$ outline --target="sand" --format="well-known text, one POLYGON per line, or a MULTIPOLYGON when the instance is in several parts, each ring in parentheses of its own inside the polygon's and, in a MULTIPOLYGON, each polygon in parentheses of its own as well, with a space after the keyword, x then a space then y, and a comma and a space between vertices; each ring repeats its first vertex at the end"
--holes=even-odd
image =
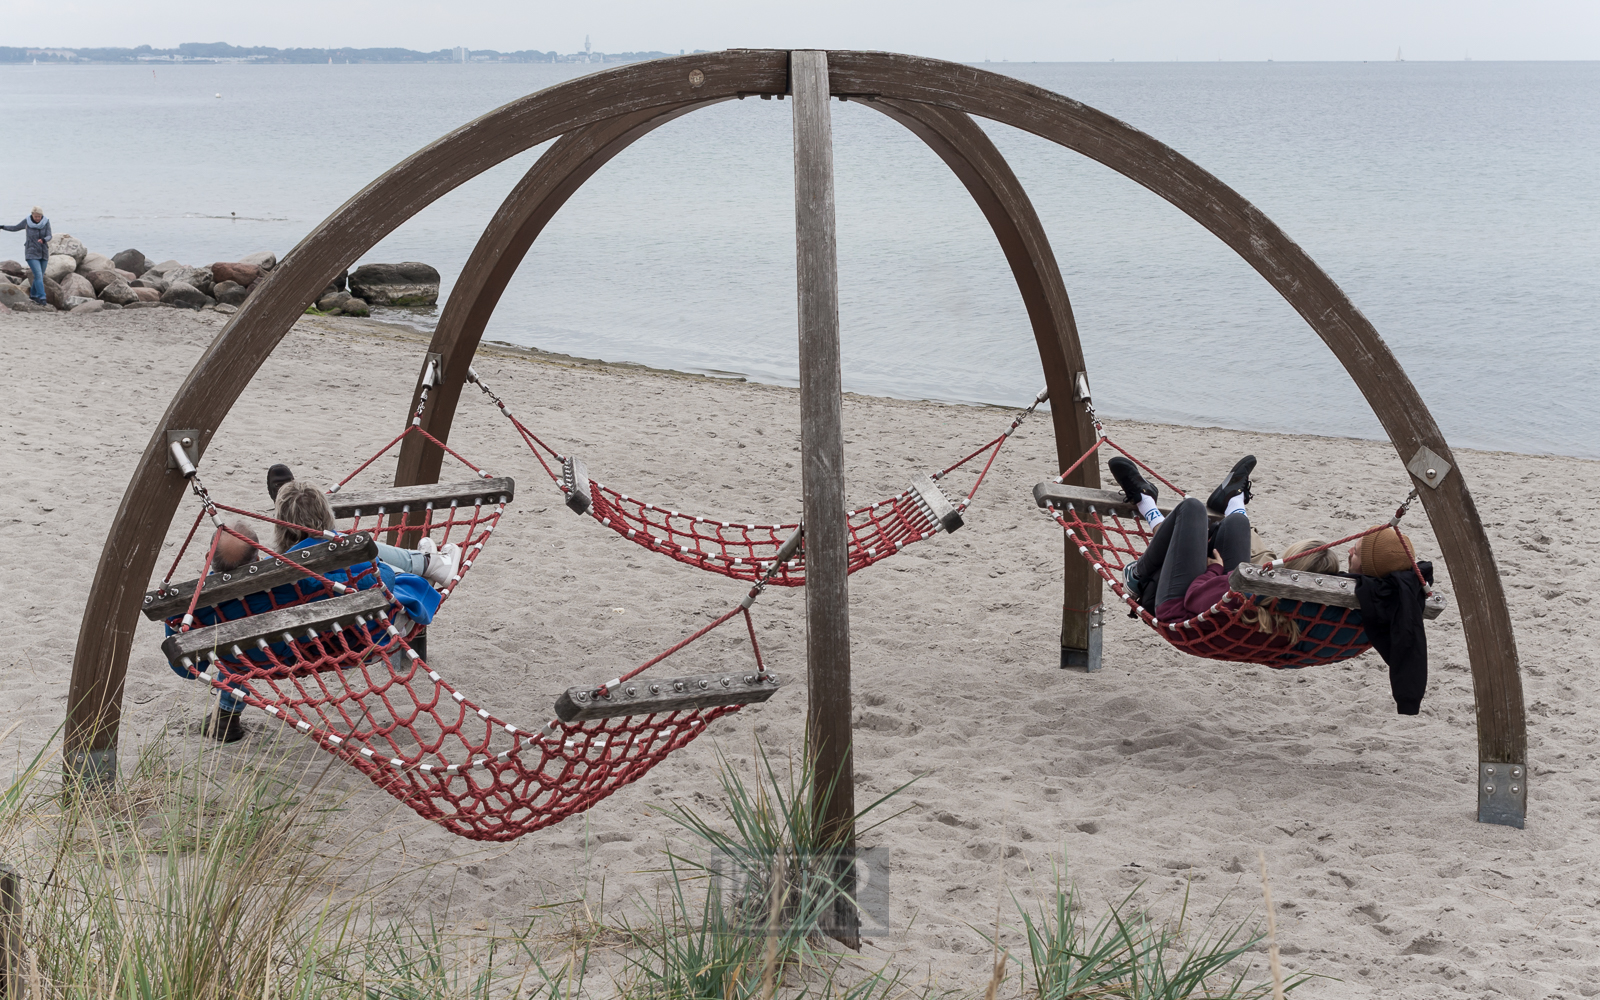
MULTIPOLYGON (((1185 658, 1121 613, 1107 617, 1105 670, 1093 675, 1057 669, 1061 532, 1031 504, 1030 487, 1056 470, 1047 421, 1033 421, 1005 451, 961 532, 928 540, 851 578, 859 803, 917 778, 895 801, 906 810, 866 839, 888 857, 892 931, 867 943, 864 960, 906 970, 915 982, 974 994, 984 987, 997 905, 1013 948, 1018 922, 1011 899, 1034 900, 1062 862, 1095 907, 1142 884, 1139 907, 1165 918, 1190 894, 1190 911, 1235 921, 1261 909, 1256 852, 1266 852, 1286 964, 1332 977, 1304 988, 1303 997, 1590 996, 1600 993, 1597 730, 1595 593, 1600 462, 1505 453, 1458 452, 1507 581, 1529 708, 1530 813, 1526 830, 1476 824, 1474 702, 1455 604, 1430 628, 1432 678, 1420 717, 1396 716, 1383 666, 1373 653, 1339 666, 1280 672, 1185 658)), ((1 750, 13 760, 50 740, 63 715, 75 633, 104 535, 138 455, 174 390, 224 318, 161 309, 84 316, 0 315, 5 424, 0 533, 12 597, 0 611, 7 682, 0 689, 5 724, 23 722, 1 750)), ((489 469, 518 479, 518 496, 493 544, 429 637, 433 663, 460 687, 505 717, 541 723, 566 685, 609 678, 738 600, 743 585, 654 556, 568 511, 503 419, 476 398, 465 398, 451 441, 489 469)), ((673 824, 653 810, 678 800, 714 812, 718 750, 749 778, 756 737, 781 760, 798 748, 805 708, 803 593, 767 594, 755 610, 765 655, 793 683, 768 705, 743 711, 583 817, 495 849, 459 841, 413 818, 360 780, 351 785, 379 865, 417 858, 441 863, 424 900, 454 926, 519 923, 535 905, 605 888, 606 907, 624 908, 650 887, 673 824)), ((583 456, 595 477, 683 509, 739 519, 790 520, 799 515, 797 393, 789 389, 547 359, 489 346, 477 364, 530 426, 583 456)), ((264 509, 263 469, 287 461, 305 479, 332 481, 398 431, 426 342, 418 334, 372 321, 303 319, 267 363, 210 446, 202 471, 220 499, 264 509)), ((1387 443, 1117 422, 1111 433, 1187 487, 1207 489, 1241 452, 1259 456, 1252 520, 1268 540, 1341 535, 1384 516, 1408 486, 1387 443)), ((847 396, 848 493, 854 502, 891 493, 1004 426, 1006 410, 847 396)), ((123 758, 160 733, 179 734, 205 709, 205 691, 164 667, 156 624, 142 623, 128 673, 123 758)), ((281 738, 254 712, 252 739, 227 752, 246 756, 281 738)), ((1424 516, 1410 524, 1423 555, 1436 553, 1424 516)))

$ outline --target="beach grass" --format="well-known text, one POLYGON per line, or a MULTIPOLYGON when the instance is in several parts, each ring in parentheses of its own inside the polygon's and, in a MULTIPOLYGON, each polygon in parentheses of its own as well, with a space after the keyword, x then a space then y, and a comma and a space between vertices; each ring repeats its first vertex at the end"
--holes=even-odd
MULTIPOLYGON (((0 858, 19 870, 24 895, 23 985, 34 1000, 472 1000, 496 998, 671 1000, 763 1000, 814 997, 830 1000, 895 1000, 952 995, 881 960, 874 965, 821 934, 824 915, 851 892, 837 841, 820 826, 808 766, 791 760, 782 769, 757 746, 755 776, 749 780, 725 757, 720 760, 721 798, 713 815, 677 803, 660 807, 683 840, 666 848, 656 892, 608 913, 603 891, 528 914, 520 925, 463 931, 413 897, 396 918, 384 906, 430 866, 421 862, 399 871, 387 860, 385 830, 357 830, 346 797, 325 781, 335 760, 297 757, 267 748, 242 755, 169 729, 140 750, 112 790, 64 789, 49 747, 19 765, 0 795, 0 858)), ((1076 1000, 1094 998, 1256 998, 1270 996, 1270 987, 1244 985, 1261 933, 1242 923, 1192 930, 1182 912, 1171 926, 1148 920, 1126 898, 1092 921, 1077 890, 1057 869, 1054 883, 1032 907, 1017 903, 1024 946, 1010 955, 994 937, 994 975, 955 995, 1076 1000)), ((894 817, 896 789, 857 814, 857 836, 894 817)))

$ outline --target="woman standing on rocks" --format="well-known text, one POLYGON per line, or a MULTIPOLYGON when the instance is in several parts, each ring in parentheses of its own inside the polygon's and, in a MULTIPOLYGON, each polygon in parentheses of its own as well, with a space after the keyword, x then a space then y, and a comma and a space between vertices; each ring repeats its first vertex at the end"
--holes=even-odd
POLYGON ((34 206, 30 214, 17 224, 0 226, 2 230, 13 231, 25 230, 25 258, 33 277, 29 296, 38 304, 46 304, 46 292, 44 282, 45 267, 48 257, 48 247, 52 234, 50 223, 38 206, 34 206))

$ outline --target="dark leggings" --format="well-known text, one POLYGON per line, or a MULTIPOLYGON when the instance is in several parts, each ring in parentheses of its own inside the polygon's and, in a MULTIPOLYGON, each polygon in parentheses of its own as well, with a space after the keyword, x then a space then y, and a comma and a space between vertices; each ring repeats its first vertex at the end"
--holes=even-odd
POLYGON ((1222 519, 1208 543, 1208 515, 1203 502, 1193 497, 1184 499, 1158 527, 1133 571, 1146 587, 1155 582, 1153 609, 1174 598, 1183 598, 1192 582, 1206 570, 1209 551, 1212 547, 1220 553, 1225 567, 1229 569, 1249 560, 1251 547, 1250 524, 1247 516, 1230 515, 1222 519))

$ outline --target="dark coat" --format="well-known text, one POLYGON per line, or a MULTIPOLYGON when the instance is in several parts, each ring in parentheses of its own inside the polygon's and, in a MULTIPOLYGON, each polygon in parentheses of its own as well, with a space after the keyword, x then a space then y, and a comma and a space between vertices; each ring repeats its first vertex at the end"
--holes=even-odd
MULTIPOLYGON (((1418 715, 1427 684, 1427 648, 1423 612, 1426 596, 1416 574, 1409 568, 1383 577, 1360 576, 1357 581, 1356 592, 1367 637, 1389 668, 1392 693, 1400 715, 1418 715)), ((1426 560, 1417 564, 1430 586, 1433 580, 1432 565, 1426 560)))
POLYGON ((13 232, 25 230, 25 259, 34 259, 47 260, 49 256, 48 245, 53 235, 48 217, 43 217, 38 223, 34 223, 30 213, 19 224, 0 226, 0 229, 13 232))

